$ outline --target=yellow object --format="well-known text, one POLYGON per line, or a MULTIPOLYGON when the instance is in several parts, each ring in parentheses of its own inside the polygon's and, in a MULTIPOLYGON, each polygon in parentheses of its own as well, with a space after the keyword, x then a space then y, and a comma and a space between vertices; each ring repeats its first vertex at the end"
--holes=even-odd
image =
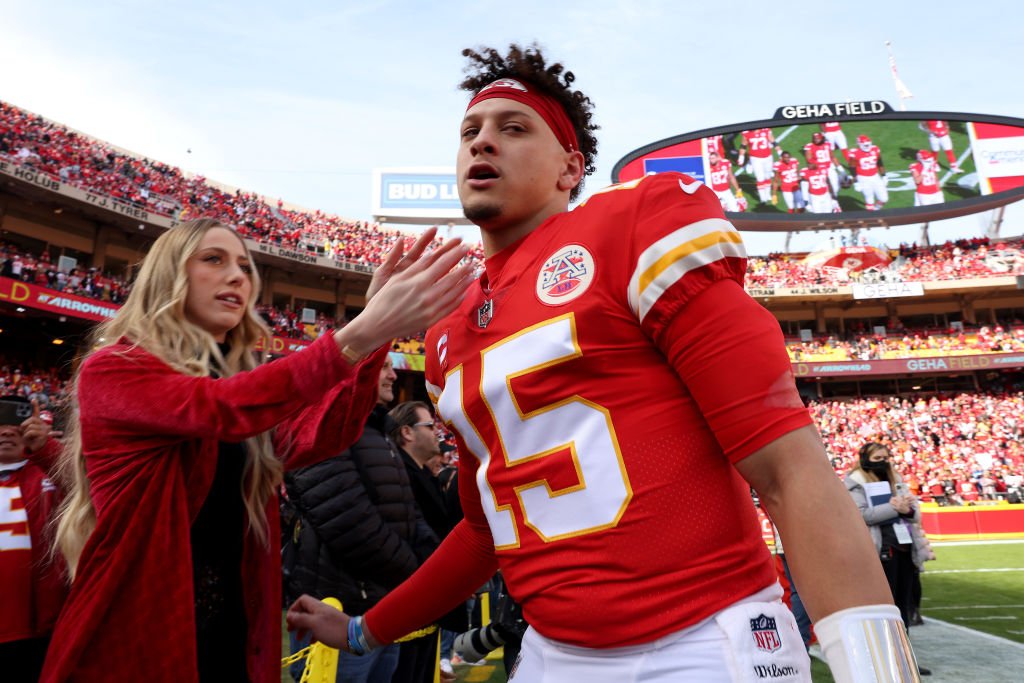
POLYGON ((778 201, 778 197, 777 193, 773 193, 771 199, 772 206, 777 205, 778 201))
MULTIPOLYGON (((328 647, 322 643, 317 642, 281 660, 282 670, 301 660, 306 659, 305 669, 300 679, 300 683, 332 683, 336 682, 339 656, 338 649, 328 647)), ((437 625, 432 625, 426 628, 415 631, 394 641, 399 643, 422 637, 438 631, 437 625)), ((343 612, 342 603, 335 598, 328 597, 321 601, 343 612)), ((439 673, 435 671, 435 683, 439 683, 439 673)), ((438 635, 438 658, 440 653, 440 639, 438 635)))
POLYGON ((743 194, 742 190, 736 190, 735 195, 737 199, 741 199, 743 198, 743 194))
MULTIPOLYGON (((307 647, 282 660, 282 670, 305 657, 306 661, 304 670, 300 679, 300 683, 332 683, 336 682, 339 654, 338 650, 318 642, 307 647)), ((326 598, 322 602, 342 611, 341 602, 334 598, 326 598)))

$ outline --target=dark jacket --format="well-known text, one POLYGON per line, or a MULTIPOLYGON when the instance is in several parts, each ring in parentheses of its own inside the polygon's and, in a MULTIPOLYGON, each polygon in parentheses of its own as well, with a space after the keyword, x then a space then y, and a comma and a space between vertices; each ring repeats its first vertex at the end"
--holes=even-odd
POLYGON ((418 464, 410 454, 400 447, 397 448, 405 465, 416 502, 425 520, 439 539, 444 539, 454 526, 440 483, 430 470, 418 464))
POLYGON ((369 417, 362 435, 349 450, 316 465, 289 473, 284 477, 288 500, 284 517, 293 516, 293 523, 283 527, 285 592, 289 602, 305 592, 319 598, 330 596, 338 598, 348 614, 362 614, 410 575, 439 543, 419 513, 405 468, 395 446, 387 436, 390 421, 383 407, 377 406, 369 417))

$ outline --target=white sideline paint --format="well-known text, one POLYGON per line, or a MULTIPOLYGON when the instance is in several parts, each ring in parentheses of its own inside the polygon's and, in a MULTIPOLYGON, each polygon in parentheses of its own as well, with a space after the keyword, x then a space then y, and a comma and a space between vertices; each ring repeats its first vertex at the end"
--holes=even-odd
POLYGON ((1024 544, 1024 539, 1006 539, 1002 540, 981 540, 959 541, 932 541, 931 544, 934 547, 973 546, 982 545, 995 545, 1018 544, 1024 544))
POLYGON ((977 569, 938 570, 927 570, 923 573, 929 575, 940 574, 950 574, 973 573, 991 573, 1024 571, 1024 568, 979 568, 977 569))
POLYGON ((930 611, 954 610, 973 609, 1013 609, 1024 608, 1024 604, 1006 604, 1002 605, 973 605, 951 606, 945 606, 941 607, 937 606, 925 606, 921 608, 930 611))
POLYGON ((919 664, 932 670, 933 675, 922 680, 928 683, 1020 683, 1021 673, 1024 668, 1024 644, 930 617, 925 616, 923 625, 910 628, 910 636, 919 664))

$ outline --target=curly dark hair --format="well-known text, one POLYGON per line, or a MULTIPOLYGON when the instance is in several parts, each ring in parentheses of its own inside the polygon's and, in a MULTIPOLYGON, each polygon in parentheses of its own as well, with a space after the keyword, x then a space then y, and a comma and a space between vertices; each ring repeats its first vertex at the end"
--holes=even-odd
MULTIPOLYGON (((584 162, 585 176, 596 171, 597 139, 593 132, 600 128, 591 121, 593 113, 593 104, 587 96, 572 87, 576 75, 566 70, 561 63, 547 64, 539 46, 535 44, 525 47, 512 43, 506 56, 492 48, 464 49, 461 54, 470 61, 464 70, 468 76, 458 85, 460 89, 475 93, 497 79, 510 78, 526 82, 555 99, 564 109, 575 131, 584 162)), ((583 187, 583 179, 570 193, 570 200, 577 199, 583 187)))

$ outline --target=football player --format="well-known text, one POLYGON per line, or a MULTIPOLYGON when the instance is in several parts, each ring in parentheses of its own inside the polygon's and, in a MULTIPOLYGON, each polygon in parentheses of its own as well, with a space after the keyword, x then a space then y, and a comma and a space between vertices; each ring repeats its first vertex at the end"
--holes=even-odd
POLYGON ((928 134, 931 151, 937 154, 940 150, 944 151, 950 170, 954 173, 960 173, 961 171, 957 163, 950 134, 950 129, 948 123, 942 120, 927 120, 918 125, 922 130, 928 134))
POLYGON ((708 158, 708 183, 719 199, 723 210, 731 212, 742 211, 737 200, 744 199, 731 167, 731 162, 727 159, 720 157, 717 152, 710 152, 708 158))
POLYGON ((834 146, 826 140, 823 132, 813 132, 811 141, 805 145, 803 149, 808 165, 813 164, 819 169, 823 169, 827 177, 834 195, 838 197, 839 189, 838 163, 833 154, 834 146))
POLYGON ((801 180, 799 162, 787 151, 783 151, 780 160, 774 164, 775 175, 773 180, 772 197, 773 204, 777 203, 777 193, 781 190, 785 202, 789 213, 802 213, 806 204, 801 188, 801 180))
POLYGON ((742 138, 738 162, 741 167, 749 162, 755 177, 759 201, 766 204, 771 200, 771 184, 773 176, 773 149, 778 145, 770 128, 761 128, 754 130, 746 130, 741 133, 742 138))
POLYGON ((881 210, 888 199, 888 193, 885 177, 886 173, 880 149, 873 143, 869 136, 862 134, 857 137, 858 147, 850 151, 849 158, 851 165, 852 174, 856 179, 854 186, 863 194, 866 210, 870 211, 881 210))
POLYGON ((915 206, 933 205, 944 202, 944 196, 938 178, 939 167, 935 153, 927 150, 919 150, 916 156, 916 161, 908 167, 916 186, 914 201, 915 206))
POLYGON ((780 601, 782 593, 751 502, 752 485, 786 539, 787 556, 838 682, 853 681, 853 667, 909 673, 914 660, 866 526, 833 470, 794 382, 778 322, 742 290, 746 261, 739 233, 725 220, 719 200, 708 186, 680 173, 660 173, 607 188, 568 212, 597 153, 591 103, 561 64, 548 64, 538 48, 512 45, 506 55, 490 48, 463 51, 471 62, 462 86, 472 94, 461 124, 456 176, 465 216, 481 228, 486 269, 458 310, 427 332, 426 381, 440 419, 458 435, 464 518, 417 573, 361 617, 351 618, 305 595, 289 608, 288 621, 329 645, 361 652, 426 625, 453 607, 499 569, 529 624, 511 682, 587 680, 592 683, 695 681, 810 681, 809 663, 792 615, 780 601))
POLYGON ((833 213, 838 209, 837 199, 830 183, 828 169, 820 166, 811 161, 806 168, 800 170, 802 196, 806 199, 808 210, 813 213, 833 213))
POLYGON ((846 137, 839 122, 835 121, 831 121, 819 124, 821 130, 826 140, 836 149, 840 150, 844 158, 848 161, 848 145, 846 137))

